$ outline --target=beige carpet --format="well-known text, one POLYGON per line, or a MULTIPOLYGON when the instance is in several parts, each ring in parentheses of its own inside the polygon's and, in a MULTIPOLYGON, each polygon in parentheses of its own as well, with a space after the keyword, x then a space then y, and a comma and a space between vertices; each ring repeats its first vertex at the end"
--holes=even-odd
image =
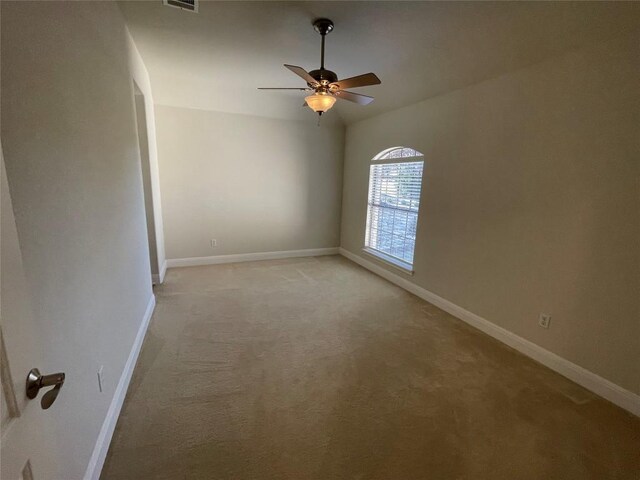
POLYGON ((483 479, 640 479, 640 420, 477 331, 449 315, 339 256, 176 269, 169 270, 165 284, 157 289, 157 305, 103 471, 102 479, 230 479, 352 480, 483 479))

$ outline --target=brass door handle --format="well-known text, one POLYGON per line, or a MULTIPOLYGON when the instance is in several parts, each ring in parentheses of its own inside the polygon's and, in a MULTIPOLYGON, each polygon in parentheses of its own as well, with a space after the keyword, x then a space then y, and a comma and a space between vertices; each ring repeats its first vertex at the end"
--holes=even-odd
POLYGON ((28 374, 26 382, 26 393, 28 398, 32 399, 36 398, 41 388, 53 386, 54 388, 45 393, 41 400, 41 406, 43 409, 47 409, 53 404, 57 397, 59 392, 63 385, 65 380, 65 373, 58 373, 47 375, 42 375, 37 368, 33 368, 28 374))

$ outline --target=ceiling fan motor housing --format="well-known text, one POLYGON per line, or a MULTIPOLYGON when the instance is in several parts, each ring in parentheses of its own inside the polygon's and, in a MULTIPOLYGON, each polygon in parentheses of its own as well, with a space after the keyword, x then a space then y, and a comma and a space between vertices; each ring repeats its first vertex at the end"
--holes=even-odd
MULTIPOLYGON (((309 75, 315 79, 320 85, 320 87, 328 89, 330 84, 336 82, 338 79, 337 75, 332 71, 325 69, 319 69, 315 70, 309 71, 309 75)), ((313 85, 309 84, 310 87, 313 87, 313 85)))

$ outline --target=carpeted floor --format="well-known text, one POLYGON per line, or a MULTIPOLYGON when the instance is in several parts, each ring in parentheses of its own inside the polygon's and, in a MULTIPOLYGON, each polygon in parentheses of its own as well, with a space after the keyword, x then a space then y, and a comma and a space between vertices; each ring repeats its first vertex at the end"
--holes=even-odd
POLYGON ((157 305, 115 433, 102 476, 103 480, 179 479, 290 480, 547 479, 640 479, 640 420, 423 301, 339 256, 173 269, 168 272, 165 284, 157 289, 157 305))

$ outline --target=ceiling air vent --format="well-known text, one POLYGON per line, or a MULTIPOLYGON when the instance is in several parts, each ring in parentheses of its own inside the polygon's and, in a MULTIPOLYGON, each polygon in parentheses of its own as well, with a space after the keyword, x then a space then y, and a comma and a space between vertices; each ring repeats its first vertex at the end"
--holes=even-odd
POLYGON ((198 11, 198 0, 163 0, 164 5, 170 6, 197 13, 198 11))

